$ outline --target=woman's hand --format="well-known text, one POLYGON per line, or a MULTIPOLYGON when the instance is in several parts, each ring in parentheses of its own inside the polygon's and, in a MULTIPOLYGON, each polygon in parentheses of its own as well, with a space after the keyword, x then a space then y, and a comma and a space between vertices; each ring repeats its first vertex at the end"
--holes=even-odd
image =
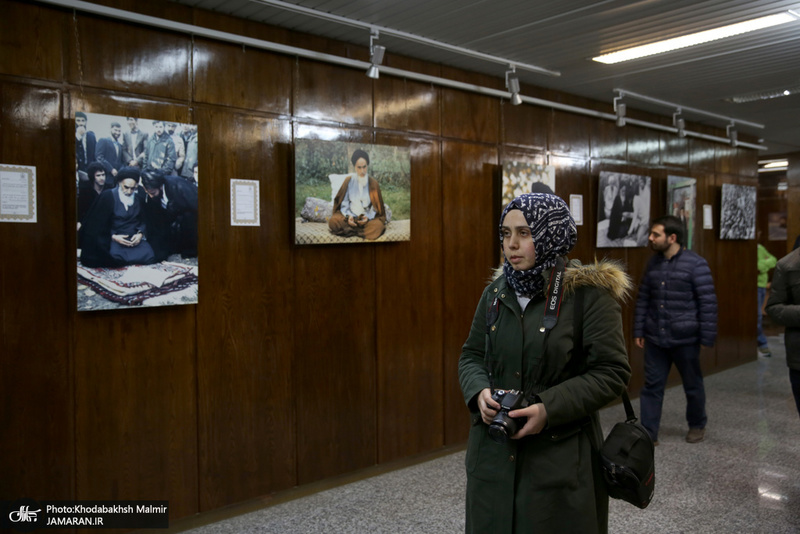
POLYGON ((491 391, 489 388, 485 388, 478 394, 477 402, 482 419, 485 424, 490 424, 500 407, 499 403, 498 403, 491 398, 491 391))
POLYGON ((521 409, 509 412, 509 416, 513 418, 524 416, 528 418, 526 423, 515 435, 511 436, 514 439, 519 439, 528 435, 538 434, 545 427, 547 420, 547 413, 544 404, 538 403, 521 409))

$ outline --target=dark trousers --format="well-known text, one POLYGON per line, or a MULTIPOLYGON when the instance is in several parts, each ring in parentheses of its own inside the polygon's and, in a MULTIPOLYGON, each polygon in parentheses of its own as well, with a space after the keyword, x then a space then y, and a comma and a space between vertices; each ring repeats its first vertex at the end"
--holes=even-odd
POLYGON ((789 371, 790 381, 791 385, 798 412, 800 415, 800 370, 790 368, 789 371))
POLYGON ((762 321, 763 317, 762 313, 764 301, 766 297, 766 288, 758 287, 758 297, 757 326, 757 343, 759 348, 768 346, 768 342, 766 337, 764 333, 763 334, 762 321))
POLYGON ((645 383, 640 395, 641 424, 646 428, 654 440, 658 439, 658 432, 660 424, 665 387, 673 363, 677 369, 682 379, 684 391, 687 399, 686 416, 689 428, 705 428, 707 420, 705 408, 705 395, 703 379, 699 359, 700 345, 688 345, 666 348, 647 342, 645 346, 645 383))

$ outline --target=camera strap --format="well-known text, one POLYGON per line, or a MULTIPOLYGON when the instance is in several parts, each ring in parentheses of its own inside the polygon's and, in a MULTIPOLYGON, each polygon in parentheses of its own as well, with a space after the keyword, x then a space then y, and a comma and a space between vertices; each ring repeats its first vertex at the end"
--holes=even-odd
POLYGON ((500 305, 499 300, 496 296, 492 301, 487 309, 486 316, 486 335, 488 346, 488 351, 485 357, 490 387, 490 392, 494 395, 494 361, 493 359, 494 355, 491 340, 491 331, 494 324, 497 320, 499 316, 499 309, 500 305))
MULTIPOLYGON (((546 295, 545 309, 544 313, 543 324, 540 328, 540 332, 544 333, 544 337, 542 347, 542 355, 546 354, 547 341, 551 330, 555 327, 557 323, 564 291, 565 262, 563 257, 558 257, 555 266, 551 272, 546 295)), ((533 380, 529 383, 525 389, 526 397, 530 399, 532 403, 538 402, 533 392, 534 389, 539 382, 543 370, 544 356, 539 361, 532 374, 533 380)))
POLYGON ((542 332, 551 330, 557 323, 564 290, 564 283, 565 263, 563 257, 558 257, 556 264, 551 273, 548 288, 543 323, 542 332))

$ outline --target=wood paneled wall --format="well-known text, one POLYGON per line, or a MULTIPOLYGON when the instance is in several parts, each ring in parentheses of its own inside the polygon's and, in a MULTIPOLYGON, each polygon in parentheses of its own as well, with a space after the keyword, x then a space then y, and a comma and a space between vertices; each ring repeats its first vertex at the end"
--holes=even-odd
MULTIPOLYGON (((755 243, 717 239, 721 184, 756 185, 756 152, 724 146, 533 106, 514 107, 493 98, 385 76, 373 82, 357 71, 23 1, 3 0, 0 64, 0 162, 37 166, 39 220, 34 224, 0 224, 0 388, 1 394, 0 499, 167 499, 174 519, 464 441, 468 422, 456 376, 457 360, 481 291, 499 257, 494 182, 499 163, 512 159, 555 165, 559 195, 583 194, 584 218, 574 256, 585 261, 604 256, 621 259, 637 281, 651 252, 647 249, 594 249, 598 175, 605 170, 652 176, 652 216, 660 216, 669 173, 698 179, 697 205, 712 204, 716 229, 697 229, 697 251, 708 259, 716 279, 720 308, 719 345, 703 352, 703 367, 708 373, 755 359, 755 243), (76 313, 72 116, 76 110, 197 123, 200 141, 200 294, 197 306, 76 313), (408 146, 412 155, 412 241, 354 246, 293 246, 293 141, 299 138, 322 138, 408 146), (261 227, 230 227, 229 181, 232 177, 261 181, 261 227)), ((367 58, 366 49, 229 18, 165 2, 130 0, 113 3, 115 7, 350 57, 367 58)), ((501 88, 502 80, 389 55, 386 62, 395 66, 501 88)), ((630 344, 634 395, 642 385, 642 353, 630 344)), ((556 94, 561 100, 603 108, 611 106, 556 94)), ((624 308, 626 328, 632 323, 631 304, 624 308)))

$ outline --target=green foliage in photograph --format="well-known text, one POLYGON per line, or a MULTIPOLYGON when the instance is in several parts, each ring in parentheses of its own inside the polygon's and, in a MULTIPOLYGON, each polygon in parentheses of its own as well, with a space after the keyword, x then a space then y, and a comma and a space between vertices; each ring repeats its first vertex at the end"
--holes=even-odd
POLYGON ((313 140, 298 139, 295 144, 295 216, 299 217, 306 198, 312 197, 331 201, 331 189, 328 175, 354 173, 355 169, 350 160, 352 153, 359 148, 366 151, 370 156, 369 175, 377 180, 380 185, 384 202, 391 210, 393 219, 409 219, 411 215, 410 200, 411 174, 409 152, 407 148, 344 142, 328 142, 313 140))

